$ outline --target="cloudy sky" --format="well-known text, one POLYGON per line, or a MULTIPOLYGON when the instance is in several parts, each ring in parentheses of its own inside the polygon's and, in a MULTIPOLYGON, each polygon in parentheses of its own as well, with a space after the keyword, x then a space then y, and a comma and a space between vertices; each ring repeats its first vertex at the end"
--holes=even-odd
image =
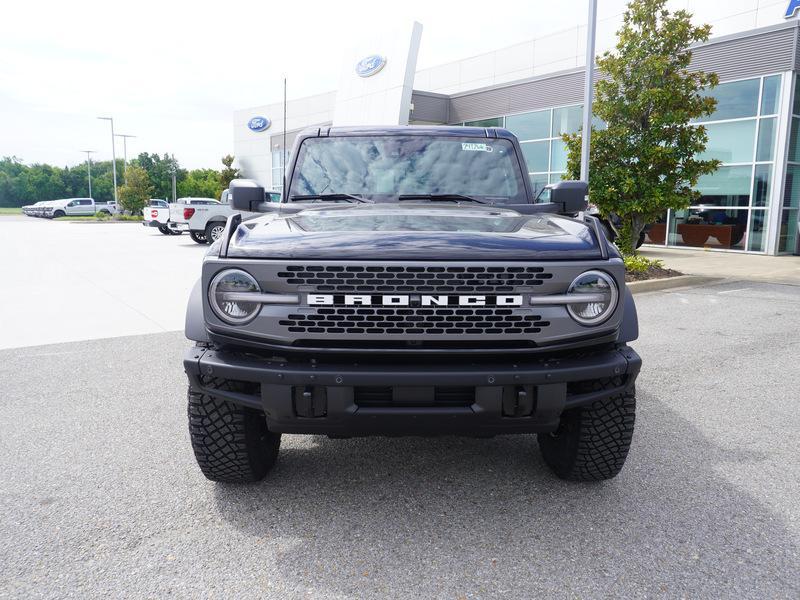
MULTIPOLYGON (((218 167, 219 156, 232 151, 232 110, 281 100, 283 74, 287 74, 292 98, 336 89, 343 47, 376 25, 415 19, 424 25, 418 68, 429 67, 586 23, 587 0, 506 0, 501 3, 468 0, 278 1, 181 2, 144 0, 128 3, 77 0, 72 2, 27 0, 4 4, 0 21, 0 156, 16 155, 26 162, 74 164, 84 159, 79 150, 97 150, 96 160, 111 158, 109 123, 95 119, 99 115, 114 116, 116 132, 138 136, 128 141, 129 158, 141 151, 174 153, 185 167, 218 167)), ((600 0, 600 19, 623 12, 625 0, 600 0)))

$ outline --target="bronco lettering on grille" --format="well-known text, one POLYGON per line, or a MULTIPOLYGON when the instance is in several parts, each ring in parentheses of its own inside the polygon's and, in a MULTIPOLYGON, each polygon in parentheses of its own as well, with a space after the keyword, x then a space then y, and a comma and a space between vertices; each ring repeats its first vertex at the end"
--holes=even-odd
POLYGON ((330 306, 334 305, 355 306, 421 306, 425 307, 434 306, 497 306, 510 307, 523 305, 523 295, 413 295, 345 295, 323 294, 307 294, 307 305, 313 305, 330 306))

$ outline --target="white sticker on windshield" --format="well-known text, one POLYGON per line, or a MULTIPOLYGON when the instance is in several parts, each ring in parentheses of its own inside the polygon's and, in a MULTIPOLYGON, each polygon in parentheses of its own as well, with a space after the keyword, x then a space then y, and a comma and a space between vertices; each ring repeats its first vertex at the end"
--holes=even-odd
POLYGON ((493 148, 485 143, 461 143, 462 151, 472 151, 489 152, 493 152, 493 148))

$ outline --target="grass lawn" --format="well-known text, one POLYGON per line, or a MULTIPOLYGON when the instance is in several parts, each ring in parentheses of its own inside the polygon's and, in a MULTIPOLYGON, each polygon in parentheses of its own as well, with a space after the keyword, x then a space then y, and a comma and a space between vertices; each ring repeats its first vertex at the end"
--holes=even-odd
POLYGON ((0 207, 0 215, 13 215, 22 214, 22 211, 20 207, 0 207))

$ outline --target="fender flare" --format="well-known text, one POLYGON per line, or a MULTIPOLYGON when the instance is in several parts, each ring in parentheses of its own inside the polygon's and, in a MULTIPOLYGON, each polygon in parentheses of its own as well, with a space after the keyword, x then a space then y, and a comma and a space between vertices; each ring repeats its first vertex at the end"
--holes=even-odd
POLYGON ((185 336, 190 340, 198 342, 210 342, 206 329, 203 310, 202 284, 202 280, 198 279, 191 291, 187 306, 185 321, 185 336))
POLYGON ((623 321, 620 328, 618 341, 625 343, 636 340, 639 335, 638 316, 636 307, 633 296, 630 290, 626 286, 625 293, 623 311, 623 321))

